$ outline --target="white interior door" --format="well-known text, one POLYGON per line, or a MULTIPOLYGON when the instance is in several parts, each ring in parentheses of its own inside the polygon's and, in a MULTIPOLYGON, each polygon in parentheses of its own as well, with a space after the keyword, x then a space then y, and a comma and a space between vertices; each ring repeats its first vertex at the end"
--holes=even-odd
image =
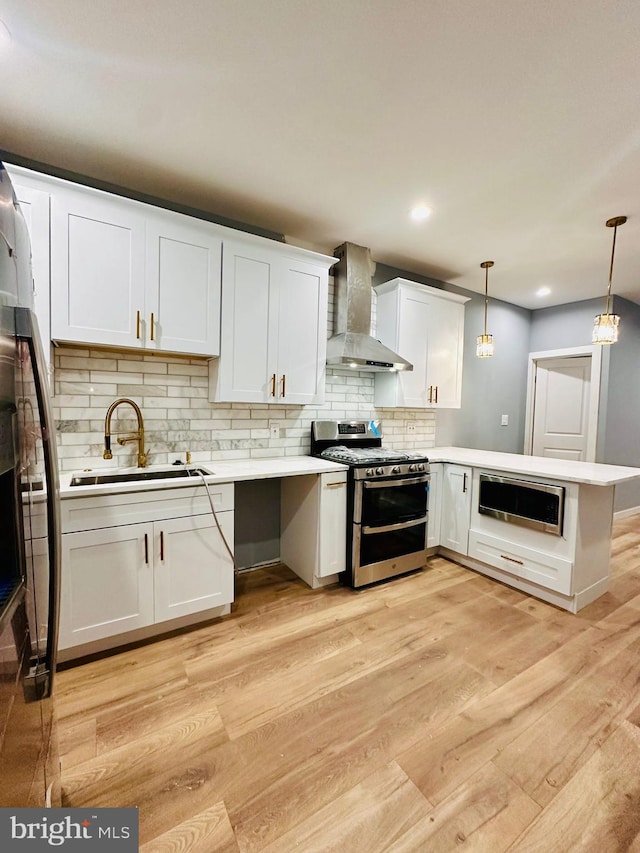
POLYGON ((592 355, 543 359, 536 362, 533 414, 532 455, 584 461, 589 460, 589 432, 591 421, 590 415, 592 355))

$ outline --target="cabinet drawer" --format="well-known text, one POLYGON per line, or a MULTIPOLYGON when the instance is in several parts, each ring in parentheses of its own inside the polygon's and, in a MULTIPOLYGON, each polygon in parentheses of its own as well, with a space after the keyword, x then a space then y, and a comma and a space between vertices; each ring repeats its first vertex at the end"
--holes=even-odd
POLYGON ((469 535, 469 556, 523 579, 567 595, 572 594, 572 571, 573 565, 571 561, 531 549, 508 540, 500 539, 472 529, 469 535))
MULTIPOLYGON (((104 528, 119 525, 207 514, 211 513, 208 495, 203 485, 192 487, 182 487, 150 491, 110 494, 90 497, 66 498, 61 501, 62 532, 67 533, 104 528)), ((234 509, 234 483, 210 484, 209 489, 216 512, 234 509)))

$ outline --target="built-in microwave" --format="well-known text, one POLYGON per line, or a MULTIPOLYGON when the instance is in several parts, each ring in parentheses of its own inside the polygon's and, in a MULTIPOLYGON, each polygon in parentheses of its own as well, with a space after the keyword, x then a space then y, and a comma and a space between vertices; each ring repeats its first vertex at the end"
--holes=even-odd
POLYGON ((479 513, 491 516, 506 522, 536 529, 556 535, 562 535, 564 512, 565 487, 481 473, 479 479, 479 513))

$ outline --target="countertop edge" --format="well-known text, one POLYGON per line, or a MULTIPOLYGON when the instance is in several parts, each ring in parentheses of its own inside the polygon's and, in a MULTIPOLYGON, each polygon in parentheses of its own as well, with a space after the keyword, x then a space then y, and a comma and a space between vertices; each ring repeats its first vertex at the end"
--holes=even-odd
POLYGON ((465 465, 476 468, 483 468, 522 475, 529 475, 567 482, 604 487, 640 478, 640 468, 636 468, 570 460, 555 460, 544 457, 502 452, 478 450, 451 446, 430 448, 424 452, 432 463, 440 462, 465 465))
MULTIPOLYGON (((218 460, 207 461, 201 460, 194 464, 212 470, 212 474, 205 477, 207 484, 211 485, 261 479, 267 479, 347 471, 348 466, 310 456, 297 457, 272 457, 261 459, 250 459, 234 460, 226 462, 218 460)), ((77 471, 60 473, 60 496, 62 500, 84 497, 89 497, 116 493, 120 494, 197 486, 202 484, 201 478, 169 479, 159 479, 125 483, 121 483, 116 486, 112 483, 95 485, 69 486, 70 480, 77 471)), ((104 468, 104 472, 116 472, 117 468, 104 468)))

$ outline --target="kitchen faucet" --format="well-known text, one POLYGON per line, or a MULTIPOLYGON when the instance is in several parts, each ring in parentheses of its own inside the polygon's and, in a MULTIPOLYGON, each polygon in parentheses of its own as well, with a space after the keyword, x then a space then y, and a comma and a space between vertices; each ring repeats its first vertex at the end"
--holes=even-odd
POLYGON ((136 433, 117 437, 117 442, 123 446, 130 441, 138 441, 138 450, 137 459, 138 467, 145 467, 147 463, 148 451, 144 451, 144 428, 142 412, 139 406, 132 400, 128 398, 120 398, 112 403, 108 408, 105 420, 105 430, 104 437, 105 449, 103 453, 103 459, 112 459, 111 444, 111 422, 112 416, 117 407, 124 403, 129 404, 134 410, 136 414, 138 425, 138 429, 136 433))

